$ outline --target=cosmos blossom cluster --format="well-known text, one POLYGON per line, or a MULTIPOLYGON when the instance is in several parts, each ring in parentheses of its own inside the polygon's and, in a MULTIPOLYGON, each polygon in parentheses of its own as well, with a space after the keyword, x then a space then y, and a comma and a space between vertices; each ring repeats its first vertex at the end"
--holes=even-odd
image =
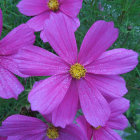
MULTIPOLYGON (((138 63, 138 54, 132 50, 121 48, 111 50, 107 50, 115 42, 118 37, 118 29, 114 27, 114 23, 101 20, 95 22, 90 28, 84 38, 79 51, 76 43, 75 32, 80 25, 80 22, 77 16, 82 6, 82 0, 21 0, 17 6, 21 13, 27 16, 33 16, 27 23, 19 26, 14 29, 5 37, 0 42, 0 97, 6 99, 13 98, 18 99, 18 95, 25 90, 23 86, 13 74, 17 75, 21 77, 40 76, 49 76, 49 78, 35 82, 28 96, 28 100, 31 106, 32 111, 38 111, 44 118, 43 120, 34 117, 16 114, 8 117, 7 119, 2 122, 2 126, 0 126, 0 132, 1 140, 122 140, 115 130, 122 130, 126 128, 128 124, 128 120, 123 113, 129 109, 129 101, 123 97, 127 92, 125 81, 120 75, 128 72, 134 69, 138 63), (40 37, 44 42, 49 42, 56 54, 50 52, 45 49, 34 45, 35 39, 34 32, 37 32, 40 31, 40 37), (77 117, 77 111, 80 111, 82 115, 77 117)), ((0 9, 0 35, 2 31, 2 12, 0 9)))

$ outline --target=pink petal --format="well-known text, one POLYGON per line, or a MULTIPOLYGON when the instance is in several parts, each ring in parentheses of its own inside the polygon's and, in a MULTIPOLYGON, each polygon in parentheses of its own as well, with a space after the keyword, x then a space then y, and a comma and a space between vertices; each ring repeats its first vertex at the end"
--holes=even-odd
POLYGON ((28 47, 28 45, 32 45, 33 44, 35 40, 35 36, 33 30, 28 27, 29 26, 25 24, 21 24, 21 25, 12 30, 9 34, 0 41, 0 55, 9 55, 14 53, 18 53, 16 52, 23 47, 28 47))
POLYGON ((45 20, 49 18, 49 12, 45 12, 32 18, 27 22, 27 25, 30 25, 28 26, 36 31, 40 31, 43 30, 43 27, 45 23, 45 20))
POLYGON ((46 124, 40 120, 36 118, 32 117, 30 117, 22 115, 13 115, 9 117, 4 121, 3 120, 2 126, 0 128, 0 135, 3 136, 12 136, 25 135, 29 135, 29 134, 31 135, 40 133, 44 134, 46 132, 47 128, 47 124, 46 124))
POLYGON ((74 79, 73 79, 69 88, 63 100, 59 105, 52 113, 52 122, 55 126, 59 127, 58 126, 65 128, 66 126, 67 125, 72 123, 74 119, 78 109, 78 93, 76 84, 76 80, 74 79))
POLYGON ((37 86, 33 88, 29 94, 28 99, 31 104, 31 106, 32 110, 37 111, 38 111, 43 114, 48 114, 52 112, 62 101, 70 85, 71 79, 71 77, 67 74, 63 74, 65 75, 59 75, 53 76, 39 83, 37 86))
POLYGON ((94 61, 95 60, 114 43, 118 36, 118 29, 114 28, 114 26, 113 22, 106 22, 102 20, 95 22, 91 27, 87 33, 85 37, 81 46, 79 55, 78 59, 80 64, 86 65, 94 61))
POLYGON ((111 112, 111 116, 116 116, 121 114, 128 110, 130 103, 129 105, 129 100, 128 100, 124 98, 120 98, 113 100, 110 104, 111 112))
MULTIPOLYGON (((68 20, 66 21, 70 20, 68 21, 71 22, 73 26, 74 27, 72 27, 75 32, 80 25, 80 22, 78 18, 77 17, 75 18, 71 18, 67 16, 68 17, 64 17, 68 20)), ((43 30, 40 35, 40 37, 43 41, 44 42, 48 42, 47 35, 46 33, 45 35, 45 30, 43 30)))
MULTIPOLYGON (((42 134, 42 133, 39 134, 34 134, 32 135, 33 134, 29 135, 13 136, 9 136, 7 140, 51 140, 47 138, 46 133, 42 134), (45 139, 45 137, 46 137, 46 138, 45 139)), ((46 130, 46 132, 47 132, 47 131, 46 130)))
POLYGON ((135 52, 134 51, 120 48, 121 49, 115 49, 105 52, 96 60, 92 63, 87 66, 86 67, 87 71, 91 73, 98 74, 114 75, 121 74, 128 72, 134 69, 138 63, 138 54, 135 52))
POLYGON ((24 88, 18 80, 12 73, 5 69, 0 66, 0 96, 1 98, 10 99, 8 98, 13 98, 17 99, 18 95, 24 90, 24 88))
POLYGON ((27 47, 20 50, 16 56, 15 57, 16 60, 15 60, 18 65, 20 71, 25 74, 32 76, 47 76, 57 74, 64 73, 68 73, 69 69, 70 69, 69 65, 65 62, 59 57, 52 53, 42 48, 34 46, 29 46, 27 49, 27 47))
POLYGON ((0 137, 0 140, 7 140, 7 137, 0 137))
POLYGON ((110 76, 102 75, 86 74, 86 77, 85 77, 89 82, 91 81, 93 83, 94 87, 95 87, 104 95, 108 97, 115 98, 121 97, 122 96, 126 94, 127 92, 126 84, 124 79, 121 77, 116 75, 110 76))
POLYGON ((1 64, 4 68, 17 75, 21 77, 29 77, 26 75, 22 74, 19 70, 18 66, 15 60, 14 59, 14 55, 9 55, 11 56, 3 56, 1 60, 1 64))
POLYGON ((100 130, 95 130, 94 128, 93 135, 93 140, 122 140, 120 136, 113 130, 109 128, 105 127, 102 128, 98 129, 100 130))
POLYGON ((76 121, 82 130, 84 134, 85 133, 86 136, 87 134, 88 140, 91 140, 93 133, 93 129, 91 125, 90 127, 90 125, 86 120, 84 116, 79 116, 76 120, 76 121))
POLYGON ((60 10, 66 14, 67 15, 71 17, 75 17, 79 14, 80 10, 82 7, 82 1, 84 0, 71 0, 73 1, 69 0, 60 0, 60 4, 61 2, 60 6, 60 10))
POLYGON ((65 128, 60 130, 59 133, 60 131, 60 135, 58 139, 59 140, 87 140, 87 138, 85 134, 81 132, 83 131, 79 128, 81 127, 79 127, 74 124, 72 124, 65 127, 65 128))
POLYGON ((45 36, 46 38, 49 42, 57 54, 61 57, 67 62, 71 64, 74 64, 77 60, 77 48, 76 41, 74 33, 73 29, 72 31, 73 26, 71 20, 67 20, 68 18, 67 16, 60 12, 54 13, 52 12, 50 15, 50 19, 45 22, 43 37, 45 36))
POLYGON ((122 130, 126 128, 128 125, 128 120, 127 119, 124 115, 120 114, 122 115, 117 115, 113 117, 110 117, 110 118, 107 123, 106 126, 110 127, 110 128, 118 130, 122 130))
POLYGON ((47 1, 45 0, 21 0, 18 4, 17 6, 20 12, 25 15, 30 16, 34 16, 39 14, 45 11, 49 10, 47 5, 47 1))
POLYGON ((86 119, 92 126, 96 127, 105 125, 105 124, 108 119, 110 115, 110 109, 108 104, 104 97, 101 94, 101 93, 88 82, 85 80, 81 80, 77 82, 79 83, 78 88, 78 89, 80 101, 82 110, 84 114, 86 119))
POLYGON ((1 35, 3 23, 2 10, 0 8, 0 37, 1 35))

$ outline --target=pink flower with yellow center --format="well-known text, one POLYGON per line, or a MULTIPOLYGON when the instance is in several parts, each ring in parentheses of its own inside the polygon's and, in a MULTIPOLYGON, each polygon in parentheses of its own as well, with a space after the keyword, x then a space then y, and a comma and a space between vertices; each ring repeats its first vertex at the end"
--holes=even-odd
MULTIPOLYGON (((13 115, 9 117, 4 121, 3 120, 2 125, 0 128, 0 136, 6 137, 7 135, 8 139, 9 140, 87 140, 85 133, 83 133, 81 128, 75 124, 72 124, 68 125, 64 128, 59 127, 55 127, 51 122, 52 121, 48 121, 48 118, 45 117, 45 118, 47 122, 44 122, 40 120, 37 118, 20 115, 16 114, 18 115, 13 115)), ((49 117, 49 120, 51 120, 51 117, 49 117)))
MULTIPOLYGON (((15 61, 14 60, 14 55, 18 53, 18 50, 22 48, 23 47, 27 46, 27 47, 33 44, 35 40, 35 37, 32 29, 29 28, 26 24, 22 24, 14 29, 6 36, 1 40, 0 41, 0 97, 6 99, 13 98, 17 99, 18 95, 24 90, 24 87, 22 85, 14 75, 15 74, 22 77, 27 77, 27 75, 22 74, 18 69, 18 67, 15 61)), ((2 23, 3 25, 2 16, 2 12, 0 8, 0 34, 1 36, 2 28, 2 23)))
MULTIPOLYGON (((44 27, 45 21, 50 19, 50 14, 51 16, 53 12, 54 13, 59 17, 61 13, 64 17, 64 18, 72 24, 74 31, 79 27, 80 23, 78 18, 77 17, 78 14, 82 6, 82 1, 84 0, 21 0, 17 6, 20 12, 25 15, 28 16, 34 16, 34 17, 30 19, 27 23, 30 27, 31 28, 32 28, 36 31, 42 31, 44 27)), ((44 36, 45 35, 41 33, 41 37, 44 41, 48 41, 47 40, 44 36)))
POLYGON ((80 105, 87 121, 94 127, 103 126, 109 118, 110 114, 110 108, 105 98, 115 98, 120 97, 127 93, 124 79, 118 75, 130 71, 135 68, 138 62, 138 54, 131 50, 123 49, 123 48, 106 51, 110 46, 114 43, 118 36, 118 29, 114 28, 113 22, 98 21, 94 23, 87 33, 84 39, 79 52, 77 48, 76 41, 74 33, 71 29, 71 25, 66 21, 62 14, 58 19, 58 15, 53 14, 47 22, 44 31, 44 35, 46 35, 48 40, 58 56, 48 51, 38 47, 34 46, 30 48, 26 48, 21 50, 16 57, 17 57, 20 71, 25 74, 32 76, 52 76, 42 81, 30 91, 28 99, 31 104, 32 110, 36 110, 43 114, 47 114, 52 113, 52 121, 55 126, 59 126, 64 127, 68 124, 72 122, 76 114, 80 100, 80 105), (52 33, 55 32, 55 35, 52 33))
POLYGON ((110 105, 111 110, 111 114, 108 120, 104 126, 99 126, 95 128, 88 123, 84 117, 85 116, 80 116, 77 118, 77 122, 85 134, 88 138, 88 140, 121 140, 121 137, 112 129, 120 130, 124 130, 128 125, 128 121, 126 117, 122 114, 127 110, 128 110, 129 106, 129 101, 123 98, 119 98, 110 102, 109 107, 110 105))

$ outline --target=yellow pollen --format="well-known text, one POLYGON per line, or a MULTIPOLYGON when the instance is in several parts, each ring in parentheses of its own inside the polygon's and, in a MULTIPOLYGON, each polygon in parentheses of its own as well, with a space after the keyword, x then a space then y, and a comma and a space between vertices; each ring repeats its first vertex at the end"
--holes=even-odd
POLYGON ((59 8, 59 4, 58 0, 49 0, 48 5, 49 9, 54 10, 52 11, 57 11, 59 8))
POLYGON ((69 72, 70 72, 71 76, 74 78, 78 79, 78 80, 83 77, 85 77, 86 72, 86 68, 85 70, 84 66, 80 65, 82 64, 77 63, 73 65, 72 65, 69 72))
POLYGON ((97 126, 99 127, 93 128, 97 130, 101 128, 101 126, 97 126))
POLYGON ((46 134, 48 138, 53 140, 58 138, 59 136, 58 129, 56 127, 52 126, 47 129, 47 134, 46 134))

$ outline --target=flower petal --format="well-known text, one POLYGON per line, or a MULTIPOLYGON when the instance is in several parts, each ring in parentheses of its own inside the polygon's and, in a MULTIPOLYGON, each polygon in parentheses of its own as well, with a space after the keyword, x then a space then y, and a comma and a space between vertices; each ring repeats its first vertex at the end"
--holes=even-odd
POLYGON ((42 133, 39 134, 34 134, 28 135, 14 136, 8 136, 8 139, 7 140, 51 140, 47 138, 46 133, 42 134, 42 133), (45 136, 45 139, 44 138, 45 136))
POLYGON ((40 120, 36 118, 32 117, 30 117, 22 115, 13 115, 9 117, 4 121, 2 122, 2 126, 0 128, 0 135, 3 136, 12 136, 25 135, 42 133, 42 134, 46 132, 47 128, 47 124, 46 124, 40 120))
POLYGON ((111 112, 111 116, 116 116, 121 114, 128 110, 129 106, 130 105, 129 100, 128 100, 124 98, 118 98, 114 100, 110 103, 111 112))
POLYGON ((12 54, 17 53, 17 52, 20 48, 25 47, 29 45, 32 45, 35 41, 35 36, 33 30, 28 27, 29 26, 25 24, 21 24, 21 25, 12 30, 9 34, 0 41, 0 55, 8 55, 12 54))
POLYGON ((87 134, 88 140, 91 140, 93 133, 93 129, 91 125, 90 127, 90 125, 86 120, 84 116, 79 116, 76 120, 76 121, 82 130, 84 134, 85 133, 86 136, 87 134))
POLYGON ((128 121, 126 117, 125 116, 121 114, 122 115, 113 116, 115 117, 110 117, 106 125, 107 126, 113 129, 120 130, 124 130, 128 125, 128 121))
POLYGON ((71 17, 75 17, 79 14, 80 10, 82 7, 82 1, 84 0, 72 0, 74 1, 68 0, 60 0, 60 4, 61 2, 60 6, 60 10, 66 14, 67 15, 71 17))
POLYGON ((114 28, 114 26, 113 22, 106 22, 102 20, 95 22, 91 27, 87 33, 83 41, 82 46, 81 46, 79 55, 78 60, 80 64, 86 65, 94 61, 95 60, 114 43, 118 36, 118 29, 114 28))
POLYGON ((2 10, 0 8, 0 37, 1 35, 3 23, 2 10))
POLYGON ((17 99, 18 95, 24 90, 24 88, 18 80, 12 73, 5 69, 0 66, 0 96, 1 98, 10 99, 8 98, 13 98, 17 99))
POLYGON ((50 9, 48 8, 47 4, 47 1, 45 0, 21 0, 18 4, 17 6, 20 12, 25 15, 30 16, 34 16, 39 14, 50 9))
POLYGON ((66 126, 67 125, 72 123, 74 119, 78 109, 78 93, 76 84, 76 80, 74 79, 73 79, 69 88, 63 100, 59 105, 52 113, 52 122, 55 126, 59 127, 58 126, 65 128, 66 126))
POLYGON ((122 96, 127 93, 127 90, 125 81, 122 77, 115 75, 110 76, 109 74, 109 76, 103 75, 102 75, 86 74, 86 77, 85 77, 89 82, 91 81, 96 88, 104 95, 111 98, 117 98, 122 96))
POLYGON ((21 77, 28 77, 28 75, 25 75, 20 72, 17 64, 15 60, 14 59, 14 55, 9 55, 11 56, 3 56, 1 59, 1 64, 4 68, 17 75, 21 77))
POLYGON ((67 62, 71 64, 74 64, 77 60, 77 48, 76 41, 73 29, 73 26, 71 20, 68 20, 68 17, 62 13, 61 12, 53 13, 53 11, 50 15, 50 19, 45 21, 45 23, 43 37, 45 36, 46 38, 49 42, 57 54, 61 57, 67 62))
POLYGON ((7 137, 0 137, 0 140, 7 140, 7 137))
POLYGON ((70 85, 71 80, 72 78, 68 75, 70 74, 66 74, 62 75, 59 75, 53 76, 41 82, 36 86, 33 88, 29 94, 28 99, 31 104, 31 106, 32 110, 37 111, 38 111, 43 114, 48 114, 52 112, 62 101, 70 85))
POLYGON ((82 79, 83 80, 78 81, 79 85, 78 89, 80 101, 82 110, 84 114, 86 119, 92 126, 96 127, 100 126, 104 126, 110 115, 110 109, 108 104, 104 97, 101 94, 101 93, 88 82, 87 81, 82 79))
POLYGON ((60 130, 60 135, 58 139, 59 140, 87 140, 87 138, 85 134, 83 133, 82 132, 81 128, 77 126, 75 125, 77 124, 72 124, 65 127, 65 128, 60 130))
POLYGON ((121 49, 115 49, 105 52, 96 60, 92 63, 87 66, 86 67, 87 71, 91 73, 98 74, 114 75, 126 73, 134 69, 138 63, 138 54, 135 52, 134 51, 120 48, 121 49))
POLYGON ((61 59, 61 58, 50 52, 42 48, 35 46, 30 46, 27 48, 22 48, 15 57, 16 60, 15 60, 18 65, 20 71, 25 74, 32 76, 48 76, 62 73, 66 73, 68 72, 70 68, 68 64, 61 59))
MULTIPOLYGON (((67 16, 68 17, 64 17, 68 20, 65 20, 71 22, 71 23, 73 27, 72 27, 75 32, 80 25, 80 22, 78 18, 77 17, 75 18, 71 18, 67 16)), ((44 42, 49 42, 47 38, 47 34, 45 34, 45 30, 41 30, 43 31, 41 32, 40 37, 43 41, 44 42)))
POLYGON ((43 29, 45 22, 46 19, 49 18, 49 14, 50 16, 49 12, 45 12, 32 18, 27 22, 27 25, 30 25, 28 26, 36 31, 40 31, 43 30, 43 29))
POLYGON ((120 136, 113 130, 107 127, 102 127, 104 128, 100 128, 99 130, 94 129, 93 134, 93 140, 122 140, 120 136))

